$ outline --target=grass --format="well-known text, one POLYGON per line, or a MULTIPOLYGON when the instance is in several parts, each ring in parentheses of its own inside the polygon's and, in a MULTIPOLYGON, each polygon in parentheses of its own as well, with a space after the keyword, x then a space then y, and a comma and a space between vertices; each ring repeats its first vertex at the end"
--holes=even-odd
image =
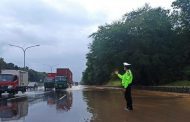
POLYGON ((119 80, 111 80, 113 81, 109 81, 106 85, 107 86, 121 86, 121 81, 119 80))
POLYGON ((164 85, 165 86, 190 86, 190 81, 174 81, 176 82, 172 82, 164 85))

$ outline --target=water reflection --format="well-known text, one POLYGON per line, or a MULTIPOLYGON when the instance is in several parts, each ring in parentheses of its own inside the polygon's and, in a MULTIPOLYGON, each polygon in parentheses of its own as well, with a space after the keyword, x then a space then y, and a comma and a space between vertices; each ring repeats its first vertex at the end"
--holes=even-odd
POLYGON ((57 102, 56 107, 57 110, 62 110, 67 111, 71 109, 72 105, 72 98, 73 100, 72 96, 72 92, 66 92, 66 95, 65 93, 66 96, 61 96, 60 94, 59 99, 57 102))
POLYGON ((49 94, 46 96, 47 102, 48 105, 53 106, 51 105, 56 105, 56 109, 59 111, 68 111, 70 110, 72 106, 73 98, 72 92, 64 91, 56 91, 58 92, 53 92, 49 94))
POLYGON ((11 101, 3 100, 5 101, 0 101, 0 120, 3 121, 11 121, 18 120, 23 118, 24 120, 24 118, 28 113, 28 102, 27 98, 21 98, 23 99, 13 100, 15 101, 11 101))
POLYGON ((33 122, 63 122, 61 121, 68 122, 87 122, 91 121, 92 117, 92 112, 94 111, 89 110, 87 103, 89 101, 88 97, 84 97, 83 95, 83 91, 81 90, 70 89, 66 91, 60 91, 56 92, 54 91, 50 92, 46 92, 42 94, 37 92, 27 93, 27 98, 18 100, 6 101, 8 100, 0 101, 0 122, 3 121, 9 121, 16 122, 14 121, 33 122))
POLYGON ((122 91, 118 90, 108 89, 87 89, 83 91, 83 94, 88 106, 88 111, 93 114, 92 115, 91 121, 97 122, 95 121, 102 122, 112 121, 114 122, 118 121, 118 117, 119 117, 123 109, 122 106, 124 106, 124 101, 122 95, 122 91))
POLYGON ((68 91, 64 91, 56 92, 53 91, 47 94, 43 97, 43 100, 29 107, 29 113, 24 121, 29 122, 64 122, 87 122, 91 120, 91 118, 92 114, 88 112, 87 107, 87 105, 83 98, 83 95, 81 90, 75 90, 69 89, 68 91))

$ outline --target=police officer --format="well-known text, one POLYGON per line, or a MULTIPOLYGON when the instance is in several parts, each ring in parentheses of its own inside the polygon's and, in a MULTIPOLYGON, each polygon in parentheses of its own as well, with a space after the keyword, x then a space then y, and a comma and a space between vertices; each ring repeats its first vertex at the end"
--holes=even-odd
POLYGON ((133 78, 133 76, 131 70, 130 71, 129 67, 131 64, 125 62, 123 63, 124 67, 125 73, 122 75, 117 72, 119 71, 115 71, 115 73, 122 81, 122 85, 125 89, 125 99, 127 104, 127 108, 126 106, 125 110, 129 111, 133 110, 132 101, 131 90, 131 86, 133 78))

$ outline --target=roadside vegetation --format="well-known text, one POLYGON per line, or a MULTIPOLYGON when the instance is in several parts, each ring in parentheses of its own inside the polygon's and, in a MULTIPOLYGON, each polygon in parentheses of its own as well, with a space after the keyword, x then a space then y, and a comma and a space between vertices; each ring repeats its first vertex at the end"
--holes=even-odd
MULTIPOLYGON (((172 3, 172 10, 166 10, 162 8, 153 8, 147 4, 143 7, 126 14, 119 20, 111 23, 99 26, 98 30, 89 36, 92 40, 92 42, 89 46, 89 53, 86 55, 87 61, 86 65, 87 67, 83 73, 82 83, 90 85, 99 84, 105 84, 109 81, 113 79, 113 73, 116 69, 123 73, 122 68, 123 68, 122 63, 125 62, 132 64, 131 69, 134 75, 134 80, 135 84, 148 85, 153 85, 168 84, 168 81, 174 82, 175 81, 190 81, 190 0, 177 0, 172 3)), ((109 84, 116 84, 118 83, 112 82, 109 84)))
MULTIPOLYGON (((29 68, 30 67, 26 67, 26 69, 28 72, 29 81, 32 82, 38 82, 43 81, 46 76, 46 73, 44 72, 38 72, 34 70, 29 68)), ((17 66, 17 65, 12 64, 14 63, 6 63, 3 58, 0 58, 0 72, 2 68, 3 69, 7 69, 22 70, 26 70, 22 68, 17 66)))
POLYGON ((106 86, 110 86, 117 87, 121 87, 121 81, 119 80, 113 80, 109 81, 109 82, 104 85, 106 86))

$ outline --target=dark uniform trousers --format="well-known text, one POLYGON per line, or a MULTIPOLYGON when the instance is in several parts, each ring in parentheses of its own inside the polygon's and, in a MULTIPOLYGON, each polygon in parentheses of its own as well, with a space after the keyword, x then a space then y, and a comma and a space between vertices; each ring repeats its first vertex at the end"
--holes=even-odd
POLYGON ((125 97, 127 104, 127 108, 131 110, 133 110, 132 103, 131 89, 131 84, 126 88, 125 93, 125 97))

